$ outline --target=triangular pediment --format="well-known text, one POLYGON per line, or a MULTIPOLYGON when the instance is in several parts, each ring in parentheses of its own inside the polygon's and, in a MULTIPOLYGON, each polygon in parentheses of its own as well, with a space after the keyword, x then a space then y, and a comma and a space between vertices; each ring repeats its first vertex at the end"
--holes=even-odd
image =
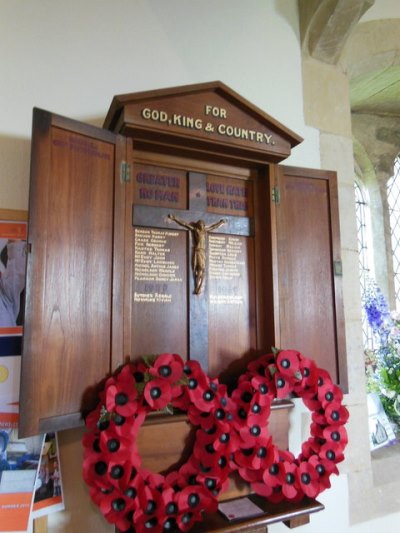
POLYGON ((193 148, 210 150, 239 157, 277 162, 289 156, 292 148, 301 142, 302 138, 221 82, 218 81, 207 83, 119 95, 114 97, 103 127, 136 138, 143 138, 176 144, 182 143, 193 148))

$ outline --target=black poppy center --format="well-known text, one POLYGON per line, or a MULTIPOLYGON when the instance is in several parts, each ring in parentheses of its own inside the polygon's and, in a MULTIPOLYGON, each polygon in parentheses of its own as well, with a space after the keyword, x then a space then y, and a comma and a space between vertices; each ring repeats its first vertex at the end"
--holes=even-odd
POLYGON ((190 522, 192 518, 192 513, 185 513, 182 517, 182 523, 186 525, 186 524, 190 523, 190 522))
POLYGON ((95 470, 96 474, 101 476, 105 474, 107 471, 107 465, 105 462, 101 461, 100 461, 95 464, 95 470))
POLYGON ((277 383, 277 387, 279 388, 283 388, 285 385, 285 380, 282 378, 278 378, 277 383))
POLYGON ((127 490, 126 488, 125 494, 127 497, 132 499, 136 498, 137 494, 137 492, 135 488, 131 487, 130 486, 127 490))
POLYGON ((109 439, 107 443, 107 447, 110 452, 117 452, 120 447, 120 442, 116 439, 109 439))
POLYGON ((289 472, 289 473, 286 474, 286 482, 289 484, 293 484, 295 480, 295 478, 294 474, 289 472))
POLYGON ((205 448, 208 453, 210 453, 210 454, 215 452, 215 450, 212 444, 210 443, 206 445, 205 448))
POLYGON ((266 457, 267 453, 267 451, 265 447, 260 447, 257 452, 257 456, 260 458, 262 458, 266 457))
POLYGON ((330 402, 334 399, 334 396, 332 392, 330 391, 325 394, 325 399, 330 402))
POLYGON ((203 393, 203 399, 206 401, 212 401, 215 395, 213 391, 212 390, 208 390, 203 393))
POLYGON ((119 512, 123 511, 125 508, 125 502, 123 498, 119 498, 112 501, 112 507, 114 511, 119 512))
POLYGON ((157 526, 158 525, 158 521, 156 517, 154 517, 149 520, 145 522, 145 528, 147 529, 151 529, 157 526))
POLYGON ((169 514, 177 514, 178 510, 178 509, 177 505, 173 502, 171 502, 167 504, 166 509, 166 513, 169 514))
POLYGON ((118 426, 120 426, 124 424, 126 419, 125 418, 124 416, 117 414, 114 417, 114 423, 118 426))
POLYGON ((257 436, 260 435, 261 431, 261 428, 257 425, 255 425, 251 427, 250 432, 253 436, 257 436))
POLYGON ((161 389, 158 387, 152 387, 150 393, 151 398, 154 399, 158 399, 161 395, 161 389))
POLYGON ((118 479, 122 478, 124 474, 124 470, 122 466, 120 465, 116 465, 112 467, 111 472, 111 477, 114 479, 118 479))
POLYGON ((106 430, 109 426, 109 422, 108 420, 104 420, 100 422, 99 421, 98 427, 100 431, 106 430))
POLYGON ((207 488, 211 490, 215 488, 216 487, 216 483, 215 479, 209 478, 207 478, 205 483, 207 488))
POLYGON ((286 369, 288 369, 290 366, 290 360, 286 359, 283 359, 281 363, 281 366, 286 369))
POLYGON ((220 468, 224 468, 227 464, 227 459, 223 456, 221 456, 218 461, 218 466, 219 464, 220 468))
POLYGON ((277 464, 275 463, 271 465, 269 469, 269 473, 272 475, 277 475, 279 472, 279 468, 277 464))
POLYGON ((254 450, 253 448, 246 448, 242 450, 243 455, 247 457, 251 456, 253 454, 254 450))
POLYGON ((246 419, 247 415, 246 410, 245 412, 244 408, 240 408, 238 411, 238 414, 239 418, 244 419, 246 419))
POLYGON ((249 392, 247 391, 242 394, 241 399, 244 403, 248 403, 250 402, 252 398, 252 394, 249 392))
POLYGON ((166 365, 162 365, 159 369, 159 372, 160 376, 164 377, 168 377, 172 374, 172 370, 170 366, 166 365))
POLYGON ((198 386, 198 381, 194 378, 190 378, 188 384, 189 389, 193 390, 194 389, 198 386))
POLYGON ((326 454, 326 456, 328 459, 333 461, 333 459, 334 461, 336 456, 334 451, 332 450, 328 450, 326 454))
POLYGON ((195 507, 200 503, 200 499, 198 495, 194 493, 193 493, 189 495, 188 499, 188 503, 191 508, 195 507))
POLYGON ((219 439, 221 443, 227 443, 229 441, 230 437, 228 433, 225 433, 221 435, 219 439))
POLYGON ((223 420, 225 417, 225 411, 223 409, 219 408, 220 409, 217 409, 215 413, 215 417, 219 420, 223 420))
POLYGON ((163 529, 166 531, 174 530, 176 527, 176 520, 173 518, 169 518, 164 522, 163 527, 163 529))
POLYGON ((149 500, 146 507, 145 513, 148 514, 153 514, 156 509, 156 502, 153 500, 149 500))
POLYGON ((121 406, 125 405, 128 401, 128 396, 126 393, 120 392, 115 396, 115 403, 120 406, 121 406))
POLYGON ((309 474, 307 473, 302 473, 301 478, 302 483, 306 485, 307 485, 311 482, 311 478, 309 474))

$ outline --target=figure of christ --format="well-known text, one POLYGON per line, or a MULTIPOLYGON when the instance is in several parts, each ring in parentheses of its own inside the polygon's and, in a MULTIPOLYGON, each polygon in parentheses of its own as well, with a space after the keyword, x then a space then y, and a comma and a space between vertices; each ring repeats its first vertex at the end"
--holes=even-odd
POLYGON ((200 219, 197 222, 189 223, 169 213, 168 218, 190 231, 192 235, 193 241, 192 263, 195 285, 194 293, 199 294, 203 284, 206 268, 206 237, 208 233, 226 223, 227 219, 222 219, 216 223, 206 226, 204 221, 200 219))

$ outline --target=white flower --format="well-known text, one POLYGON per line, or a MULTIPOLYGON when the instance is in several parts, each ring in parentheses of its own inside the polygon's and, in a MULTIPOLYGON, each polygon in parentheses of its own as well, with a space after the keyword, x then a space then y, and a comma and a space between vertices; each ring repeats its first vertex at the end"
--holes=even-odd
POLYGON ((385 395, 387 398, 392 399, 396 396, 396 392, 392 390, 389 391, 385 389, 382 389, 381 391, 383 395, 385 395))
POLYGON ((400 312, 393 310, 390 314, 391 318, 396 322, 400 322, 400 312))
POLYGON ((394 337, 395 338, 399 338, 400 336, 400 328, 396 326, 395 326, 391 328, 390 332, 390 336, 394 337))

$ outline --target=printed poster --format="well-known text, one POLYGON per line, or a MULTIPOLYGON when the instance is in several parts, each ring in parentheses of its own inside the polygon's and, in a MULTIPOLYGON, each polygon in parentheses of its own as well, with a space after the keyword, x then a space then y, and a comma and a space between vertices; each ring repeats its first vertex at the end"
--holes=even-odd
POLYGON ((18 431, 14 429, 0 429, 0 532, 24 532, 28 530, 33 497, 40 459, 43 441, 43 436, 37 436, 24 439, 18 439, 18 431))
POLYGON ((44 439, 41 453, 40 462, 35 485, 35 490, 32 511, 32 518, 34 519, 55 512, 63 510, 64 506, 62 484, 58 446, 57 433, 47 433, 44 439))
POLYGON ((0 428, 7 429, 16 428, 18 423, 18 408, 20 365, 22 341, 23 306, 25 286, 26 254, 27 222, 0 220, 0 428))

